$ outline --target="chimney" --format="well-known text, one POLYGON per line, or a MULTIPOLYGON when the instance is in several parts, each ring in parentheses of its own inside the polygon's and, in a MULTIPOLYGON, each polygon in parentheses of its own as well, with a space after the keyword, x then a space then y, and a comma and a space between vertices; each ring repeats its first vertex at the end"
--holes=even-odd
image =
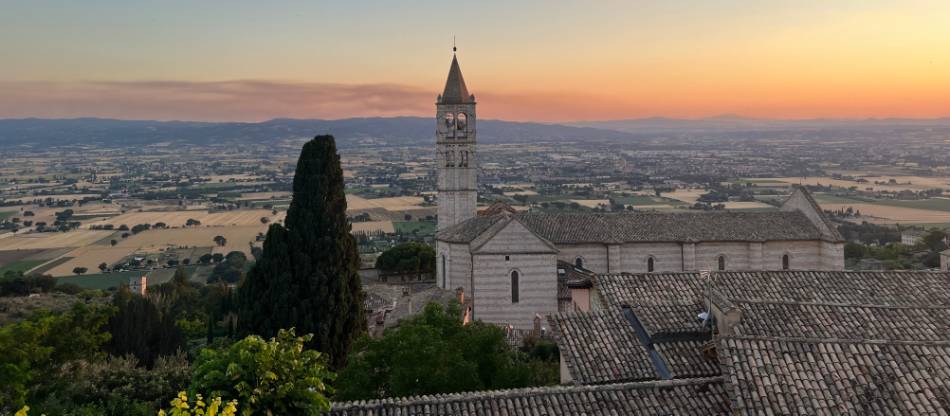
POLYGON ((457 300, 460 305, 464 305, 465 301, 464 292, 464 288, 459 286, 456 290, 456 296, 457 300))

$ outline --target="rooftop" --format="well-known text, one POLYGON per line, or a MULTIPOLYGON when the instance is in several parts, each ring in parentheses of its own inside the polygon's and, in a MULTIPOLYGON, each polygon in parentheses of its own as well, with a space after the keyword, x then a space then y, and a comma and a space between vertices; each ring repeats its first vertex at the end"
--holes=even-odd
POLYGON ((630 383, 619 383, 591 386, 554 386, 519 389, 443 394, 402 398, 342 403, 334 403, 328 416, 402 416, 411 415, 444 416, 500 416, 531 415, 544 416, 567 415, 608 416, 641 414, 654 415, 683 414, 710 415, 728 415, 728 400, 722 380, 718 378, 703 379, 676 380, 630 383))
MULTIPOLYGON (((822 239, 822 234, 804 214, 798 211, 750 212, 712 211, 708 212, 628 212, 606 213, 518 213, 513 216, 539 236, 556 244, 650 242, 746 241, 813 240, 822 239)), ((437 239, 449 242, 470 243, 494 224, 505 218, 502 214, 475 217, 438 232, 437 239)))

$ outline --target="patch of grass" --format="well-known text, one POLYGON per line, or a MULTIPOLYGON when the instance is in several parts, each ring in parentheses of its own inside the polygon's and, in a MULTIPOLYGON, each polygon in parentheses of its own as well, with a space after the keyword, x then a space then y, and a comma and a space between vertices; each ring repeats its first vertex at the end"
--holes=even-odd
POLYGON ((950 211, 950 199, 936 198, 930 198, 932 199, 918 200, 881 200, 875 201, 876 204, 908 208, 942 211, 950 211))
POLYGON ((73 257, 62 257, 48 263, 34 271, 34 274, 43 274, 52 269, 73 259, 73 257))
POLYGON ((436 223, 433 221, 402 221, 398 222, 393 222, 396 234, 406 234, 422 236, 430 236, 435 234, 436 228, 436 223))
POLYGON ((0 220, 2 220, 13 216, 17 214, 17 211, 0 211, 0 220))
POLYGON ((7 271, 20 272, 25 272, 44 263, 49 260, 19 260, 21 261, 16 261, 0 268, 0 276, 4 275, 7 271))
MULTIPOLYGON (((144 270, 140 271, 132 271, 105 273, 88 274, 79 276, 66 276, 56 278, 58 283, 69 283, 74 284, 83 288, 104 290, 118 287, 122 284, 128 284, 130 278, 138 277, 144 274, 148 274, 148 285, 151 286, 161 284, 171 280, 177 268, 165 268, 148 271, 144 270)), ((186 275, 192 276, 199 266, 190 265, 185 267, 186 275)))
POLYGON ((853 197, 849 197, 839 196, 833 194, 821 193, 812 194, 816 200, 820 204, 824 203, 833 204, 846 204, 869 203, 873 203, 877 201, 871 200, 866 200, 853 197))

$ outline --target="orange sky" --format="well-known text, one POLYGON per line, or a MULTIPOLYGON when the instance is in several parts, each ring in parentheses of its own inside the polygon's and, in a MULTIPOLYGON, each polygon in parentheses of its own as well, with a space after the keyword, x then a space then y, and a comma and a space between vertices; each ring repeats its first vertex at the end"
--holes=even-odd
POLYGON ((440 92, 450 61, 452 35, 458 36, 460 63, 470 90, 478 97, 480 117, 516 120, 567 121, 661 116, 695 118, 727 114, 773 118, 950 117, 950 1, 788 1, 748 2, 722 0, 673 4, 620 1, 578 2, 511 2, 378 4, 294 2, 164 2, 147 6, 108 1, 51 5, 15 1, 0 17, 0 117, 98 117, 258 121, 274 117, 337 118, 357 116, 432 115, 435 96, 440 92))

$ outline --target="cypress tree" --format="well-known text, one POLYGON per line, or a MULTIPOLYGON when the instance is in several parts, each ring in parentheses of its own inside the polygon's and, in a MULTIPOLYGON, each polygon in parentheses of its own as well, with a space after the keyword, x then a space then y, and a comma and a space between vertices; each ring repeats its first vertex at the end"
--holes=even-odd
POLYGON ((304 145, 297 165, 293 183, 293 197, 283 225, 272 224, 267 233, 260 258, 248 273, 238 292, 238 329, 240 334, 255 334, 268 338, 276 336, 278 330, 295 327, 298 334, 315 334, 307 346, 328 354, 332 368, 342 368, 351 344, 365 328, 362 285, 358 274, 359 255, 346 215, 346 204, 342 169, 332 136, 318 136, 304 145))

